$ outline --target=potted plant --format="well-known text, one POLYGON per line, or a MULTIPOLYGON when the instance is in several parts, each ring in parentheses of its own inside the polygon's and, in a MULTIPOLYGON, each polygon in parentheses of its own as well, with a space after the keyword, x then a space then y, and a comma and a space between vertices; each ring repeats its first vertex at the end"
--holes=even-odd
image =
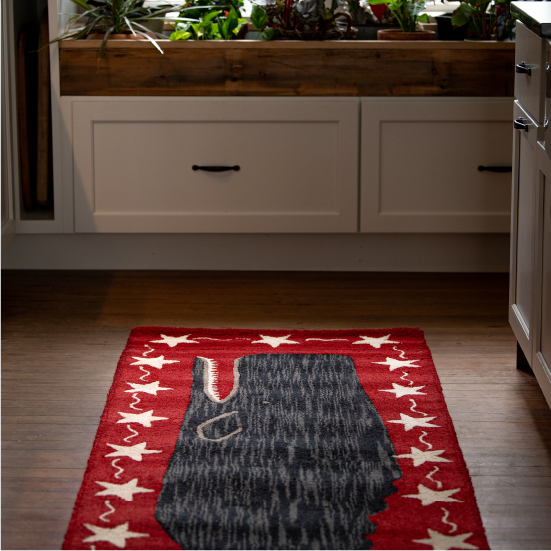
POLYGON ((177 5, 167 3, 153 7, 144 7, 144 0, 70 0, 85 11, 76 15, 69 20, 69 29, 58 37, 50 42, 50 44, 66 39, 79 39, 93 36, 102 39, 97 59, 101 59, 107 40, 111 38, 125 38, 130 37, 147 39, 163 54, 155 38, 166 39, 160 32, 152 31, 147 25, 153 21, 161 19, 169 12, 187 10, 177 5))
POLYGON ((334 0, 330 10, 325 4, 324 0, 277 0, 267 4, 263 7, 254 4, 251 14, 251 20, 256 29, 263 34, 265 39, 325 40, 346 39, 353 38, 355 31, 352 26, 352 17, 347 13, 339 9, 338 2, 334 0))
POLYGON ((425 0, 369 0, 370 5, 377 5, 386 4, 395 17, 400 27, 400 30, 388 29, 382 29, 378 31, 377 36, 379 40, 434 40, 436 35, 434 31, 417 30, 419 22, 429 23, 428 15, 420 13, 425 9, 425 0))
POLYGON ((243 6, 243 0, 190 0, 180 12, 175 27, 175 31, 170 36, 170 40, 229 40, 243 37, 247 29, 247 19, 243 18, 240 10, 243 6))
POLYGON ((512 36, 515 23, 514 17, 511 16, 510 7, 510 0, 496 2, 493 0, 460 0, 460 6, 452 13, 451 22, 454 27, 464 28, 466 25, 466 35, 468 39, 479 40, 487 40, 494 39, 503 40, 512 36))
POLYGON ((355 38, 359 40, 377 40, 377 31, 384 28, 390 28, 399 29, 399 26, 391 10, 384 4, 372 7, 367 0, 347 0, 350 14, 353 20, 353 27, 359 30, 355 38))

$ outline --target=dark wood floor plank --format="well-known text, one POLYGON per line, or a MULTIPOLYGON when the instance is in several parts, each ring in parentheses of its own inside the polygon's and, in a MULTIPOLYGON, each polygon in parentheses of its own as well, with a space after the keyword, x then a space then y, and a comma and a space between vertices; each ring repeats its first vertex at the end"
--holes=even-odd
POLYGON ((551 545, 551 413, 533 376, 515 369, 516 342, 507 320, 508 277, 504 274, 432 274, 221 272, 46 272, 4 272, 2 286, 2 548, 11 549, 60 549, 117 362, 132 328, 141 325, 268 329, 326 329, 420 327, 425 333, 467 463, 492 549, 548 549, 551 545))

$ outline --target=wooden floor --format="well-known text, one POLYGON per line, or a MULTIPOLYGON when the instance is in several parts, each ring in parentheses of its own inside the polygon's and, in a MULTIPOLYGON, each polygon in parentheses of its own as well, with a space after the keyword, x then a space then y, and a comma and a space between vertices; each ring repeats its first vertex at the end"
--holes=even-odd
POLYGON ((515 370, 516 342, 507 321, 507 275, 455 274, 164 272, 4 272, 2 282, 2 549, 57 549, 61 546, 116 364, 132 327, 143 325, 210 327, 315 329, 421 327, 425 332, 474 485, 490 545, 494 549, 551 549, 551 413, 532 375, 515 370))

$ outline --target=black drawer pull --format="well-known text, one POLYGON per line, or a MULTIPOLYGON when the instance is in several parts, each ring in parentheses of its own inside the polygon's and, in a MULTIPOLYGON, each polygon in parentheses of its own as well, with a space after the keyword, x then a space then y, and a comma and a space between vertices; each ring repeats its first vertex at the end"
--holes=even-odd
POLYGON ((193 171, 201 170, 209 172, 216 172, 232 171, 237 171, 241 170, 239 165, 229 166, 203 166, 193 165, 192 168, 193 171))
POLYGON ((531 75, 531 68, 526 66, 526 64, 524 61, 519 64, 516 65, 516 73, 531 75))
POLYGON ((522 117, 520 117, 514 121, 514 128, 520 130, 525 130, 527 133, 528 131, 528 126, 530 126, 526 123, 522 117))
POLYGON ((512 166, 487 166, 479 165, 478 167, 478 171, 486 171, 498 173, 507 173, 512 172, 512 166))

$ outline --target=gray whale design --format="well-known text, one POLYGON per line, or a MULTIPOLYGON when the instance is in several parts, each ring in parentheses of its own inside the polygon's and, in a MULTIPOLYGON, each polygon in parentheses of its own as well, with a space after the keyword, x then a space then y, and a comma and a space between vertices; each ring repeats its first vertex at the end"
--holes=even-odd
POLYGON ((166 531, 183 549, 369 549, 373 546, 366 536, 375 532, 376 526, 368 517, 387 509, 384 499, 397 491, 392 482, 402 477, 389 435, 376 409, 360 384, 352 358, 343 355, 289 354, 257 354, 236 359, 237 383, 229 397, 221 401, 209 391, 209 359, 195 358, 191 399, 183 421, 175 448, 164 477, 154 516, 166 531))

